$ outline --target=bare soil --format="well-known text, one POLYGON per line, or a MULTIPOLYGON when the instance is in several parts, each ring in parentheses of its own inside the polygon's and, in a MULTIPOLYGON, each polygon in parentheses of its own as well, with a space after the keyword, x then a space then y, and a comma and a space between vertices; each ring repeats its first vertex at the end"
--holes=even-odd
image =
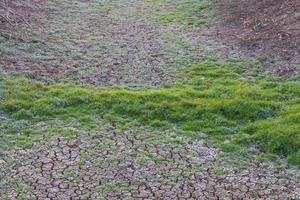
POLYGON ((160 199, 171 200, 176 199, 184 200, 197 199, 201 200, 228 199, 295 199, 299 196, 297 183, 286 168, 277 171, 256 161, 251 162, 248 167, 238 170, 227 165, 219 155, 221 152, 210 144, 200 141, 195 141, 182 137, 184 144, 173 144, 174 136, 162 132, 162 136, 141 129, 137 132, 126 131, 122 133, 115 130, 107 131, 105 135, 97 133, 97 137, 91 141, 80 140, 72 141, 62 138, 56 138, 51 142, 31 151, 18 151, 14 153, 10 153, 2 163, 12 163, 14 164, 3 168, 2 174, 0 161, 0 198, 5 196, 11 199, 111 199, 160 199))
MULTIPOLYGON (((118 6, 105 2, 107 6, 99 7, 92 1, 85 2, 77 1, 70 3, 66 1, 51 3, 45 0, 14 1, 10 0, 0 0, 0 35, 10 41, 1 44, 0 59, 0 70, 4 73, 10 75, 24 74, 32 78, 46 82, 62 80, 74 82, 78 84, 91 84, 103 86, 112 85, 140 85, 157 86, 168 85, 174 81, 173 72, 180 68, 180 62, 179 57, 182 47, 178 50, 168 46, 168 41, 162 41, 161 32, 169 32, 166 27, 151 23, 149 15, 153 9, 149 3, 140 2, 137 6, 132 4, 127 5, 120 1, 118 6), (167 53, 174 52, 171 56, 167 53), (172 69, 168 69, 171 65, 172 69)), ((206 28, 201 27, 195 32, 188 30, 183 34, 190 34, 190 41, 198 44, 205 43, 204 50, 218 49, 231 56, 238 55, 244 59, 253 60, 263 66, 269 72, 285 77, 300 76, 300 31, 299 27, 300 3, 296 0, 217 0, 215 7, 218 11, 218 17, 207 33, 209 37, 208 41, 198 33, 206 28)), ((186 37, 180 35, 183 31, 177 31, 181 39, 186 37)), ((178 28, 171 27, 171 32, 178 28)), ((189 54, 182 52, 183 56, 189 54)), ((191 59, 186 57, 185 60, 191 59)))
MULTIPOLYGON (((59 81, 70 81, 79 84, 93 84, 99 86, 126 85, 134 86, 139 85, 152 87, 168 84, 173 81, 173 75, 167 71, 166 66, 174 63, 173 58, 166 58, 163 43, 159 36, 160 32, 160 26, 150 23, 147 16, 151 11, 151 3, 143 2, 135 2, 129 3, 125 1, 115 2, 106 1, 102 4, 96 1, 55 1, 38 2, 36 8, 28 8, 24 6, 20 13, 35 12, 40 6, 48 12, 38 11, 36 15, 28 17, 17 26, 25 28, 29 24, 30 28, 26 33, 26 37, 10 37, 18 32, 14 26, 9 28, 10 24, 7 20, 2 26, 6 27, 10 40, 2 42, 0 64, 0 70, 4 73, 10 75, 22 75, 46 82, 59 81)), ((18 10, 18 6, 11 4, 11 8, 18 10)), ((2 36, 7 37, 7 33, 2 32, 2 36)))
POLYGON ((219 39, 228 44, 230 44, 239 50, 241 54, 248 58, 252 57, 259 61, 261 64, 272 72, 282 76, 288 76, 299 75, 300 53, 300 1, 296 0, 218 0, 216 4, 219 14, 216 31, 219 39))
POLYGON ((43 8, 44 4, 45 4, 45 0, 30 0, 23 2, 25 1, 19 0, 1 0, 0 3, 0 35, 6 37, 12 37, 12 35, 27 26, 30 26, 30 23, 34 22, 36 23, 38 22, 44 17, 45 11, 43 8))

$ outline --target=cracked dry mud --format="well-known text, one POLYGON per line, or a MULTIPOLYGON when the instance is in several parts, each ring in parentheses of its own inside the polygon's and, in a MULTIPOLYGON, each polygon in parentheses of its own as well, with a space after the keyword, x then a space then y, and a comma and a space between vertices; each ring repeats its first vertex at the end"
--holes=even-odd
POLYGON ((238 170, 226 164, 219 155, 220 151, 211 145, 201 141, 196 141, 170 133, 162 135, 141 130, 139 134, 127 131, 118 133, 115 129, 103 134, 95 134, 92 140, 85 139, 73 141, 60 137, 55 139, 49 144, 43 145, 35 150, 27 151, 19 151, 1 162, 2 168, 0 187, 0 199, 116 199, 218 199, 296 199, 300 195, 299 186, 294 178, 286 169, 276 172, 269 167, 265 167, 253 160, 246 169, 238 170), (13 163, 9 167, 4 163, 13 163))

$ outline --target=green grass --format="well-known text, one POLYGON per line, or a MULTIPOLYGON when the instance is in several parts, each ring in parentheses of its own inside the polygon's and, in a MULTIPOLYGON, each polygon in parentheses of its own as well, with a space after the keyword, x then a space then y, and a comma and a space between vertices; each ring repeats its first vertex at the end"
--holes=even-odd
POLYGON ((287 157, 291 164, 299 165, 300 133, 300 86, 298 82, 286 81, 268 77, 255 80, 244 78, 247 71, 241 62, 231 62, 222 65, 215 62, 209 62, 196 64, 188 68, 184 73, 190 80, 174 87, 157 90, 148 90, 144 91, 116 88, 99 89, 95 88, 83 88, 78 86, 58 84, 54 85, 46 85, 42 83, 25 79, 7 80, 3 77, 0 81, 3 89, 0 105, 0 115, 7 117, 0 126, 2 146, 27 146, 33 140, 43 134, 52 134, 56 132, 61 134, 62 130, 54 128, 49 129, 49 133, 33 127, 38 123, 45 122, 53 125, 58 122, 68 124, 75 124, 79 127, 88 130, 93 130, 97 121, 102 120, 118 122, 131 126, 141 124, 158 128, 170 128, 175 127, 192 137, 197 138, 197 132, 201 131, 206 134, 222 148, 226 151, 235 151, 242 147, 254 144, 258 145, 263 152, 276 154, 287 157), (231 143, 222 143, 228 139, 231 143))
POLYGON ((153 1, 157 4, 161 4, 163 6, 161 7, 166 6, 168 7, 167 12, 163 12, 161 11, 156 13, 155 18, 157 21, 162 23, 177 22, 187 25, 197 26, 208 23, 207 22, 210 10, 210 6, 213 2, 213 0, 187 0, 189 1, 183 0, 170 1, 166 0, 161 0, 159 1, 153 1))

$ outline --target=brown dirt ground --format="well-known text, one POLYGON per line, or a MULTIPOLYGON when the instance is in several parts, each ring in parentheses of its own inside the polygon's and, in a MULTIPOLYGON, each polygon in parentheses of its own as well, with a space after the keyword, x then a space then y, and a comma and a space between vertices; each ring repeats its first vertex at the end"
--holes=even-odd
POLYGON ((300 1, 296 0, 217 0, 216 6, 220 14, 217 23, 217 30, 219 38, 224 42, 235 46, 245 57, 254 57, 264 66, 269 69, 274 73, 283 76, 287 76, 300 75, 299 65, 300 63, 300 1))
MULTIPOLYGON (((37 3, 31 12, 30 8, 24 7, 22 11, 16 11, 20 8, 13 4, 7 6, 17 13, 36 12, 34 16, 30 16, 19 23, 17 27, 26 27, 27 21, 32 27, 25 33, 16 31, 15 26, 5 29, 8 34, 0 31, 0 35, 5 35, 10 38, 12 33, 13 38, 3 45, 3 55, 0 55, 0 69, 4 74, 13 75, 24 74, 28 77, 46 82, 61 81, 69 81, 78 84, 92 84, 100 86, 122 85, 158 87, 162 85, 168 85, 173 79, 173 75, 166 69, 169 64, 177 60, 176 56, 164 57, 162 42, 159 37, 160 30, 158 26, 150 24, 145 12, 151 12, 148 1, 133 2, 129 1, 112 2, 108 0, 99 7, 99 1, 62 1, 30 0, 37 3), (138 11, 137 9, 143 10, 143 12, 138 11)), ((4 21, 2 26, 10 26, 9 22, 4 21)))
POLYGON ((45 3, 45 0, 29 0, 25 2, 21 0, 0 0, 0 35, 2 36, 11 37, 11 34, 21 30, 25 26, 29 26, 31 21, 32 22, 38 22, 44 15, 42 14, 46 12, 43 11, 43 3, 45 3))
POLYGON ((134 199, 143 200, 198 200, 261 199, 288 200, 296 199, 299 195, 297 182, 287 169, 283 168, 279 171, 274 171, 271 165, 264 165, 254 160, 250 162, 248 167, 239 170, 227 165, 222 158, 218 149, 203 141, 193 141, 187 138, 181 137, 183 144, 172 144, 168 134, 164 132, 162 137, 155 135, 144 130, 138 133, 129 131, 121 132, 112 129, 104 134, 99 134, 91 141, 81 140, 71 141, 64 138, 57 138, 38 148, 27 152, 23 150, 9 153, 5 158, 2 163, 14 163, 1 168, 1 159, 0 160, 0 197, 7 197, 7 199, 60 199, 68 200, 77 199, 89 199, 130 200, 134 199))
MULTIPOLYGON (((247 59, 253 59, 263 65, 269 72, 287 77, 295 76, 300 77, 300 71, 300 1, 296 0, 216 0, 216 7, 219 12, 219 20, 216 21, 216 26, 211 29, 214 33, 211 33, 213 40, 221 40, 226 48, 230 47, 234 48, 233 52, 237 53, 247 59)), ((15 37, 15 33, 32 24, 43 27, 43 19, 47 14, 44 8, 45 0, 30 0, 25 3, 20 0, 0 0, 0 35, 6 37, 15 37)), ((32 42, 33 38, 29 38, 23 33, 17 35, 18 39, 32 42)), ((12 64, 13 61, 8 61, 4 59, 0 59, 0 64, 8 66, 8 62, 12 64)))

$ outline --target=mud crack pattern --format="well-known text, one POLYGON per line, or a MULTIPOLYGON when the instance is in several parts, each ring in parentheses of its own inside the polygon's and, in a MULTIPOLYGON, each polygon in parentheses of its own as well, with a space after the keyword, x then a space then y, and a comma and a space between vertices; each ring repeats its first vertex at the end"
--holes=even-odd
POLYGON ((50 144, 44 145, 32 151, 19 151, 9 158, 3 160, 0 164, 1 168, 0 195, 1 199, 128 199, 296 199, 299 195, 299 186, 286 170, 276 171, 262 166, 254 160, 246 169, 238 170, 229 166, 219 157, 220 150, 202 141, 193 141, 187 138, 179 137, 174 134, 162 135, 142 132, 138 134, 127 131, 119 133, 113 130, 108 133, 93 136, 93 140, 68 140, 64 138, 55 138, 50 144), (9 165, 6 163, 14 163, 9 165))

